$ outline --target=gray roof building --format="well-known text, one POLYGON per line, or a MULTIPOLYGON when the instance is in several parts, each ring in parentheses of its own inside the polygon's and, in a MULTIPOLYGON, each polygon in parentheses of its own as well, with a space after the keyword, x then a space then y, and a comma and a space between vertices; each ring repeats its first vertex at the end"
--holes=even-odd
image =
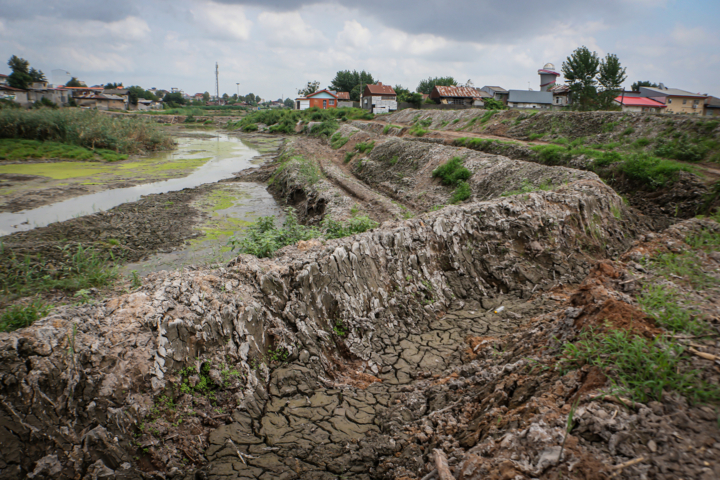
POLYGON ((515 104, 517 103, 526 104, 552 105, 553 101, 553 92, 538 91, 518 90, 509 90, 508 104, 512 103, 515 104))
POLYGON ((683 90, 675 88, 659 87, 640 87, 640 92, 642 96, 647 97, 675 96, 682 97, 695 97, 702 98, 706 97, 706 95, 695 93, 690 92, 683 90))

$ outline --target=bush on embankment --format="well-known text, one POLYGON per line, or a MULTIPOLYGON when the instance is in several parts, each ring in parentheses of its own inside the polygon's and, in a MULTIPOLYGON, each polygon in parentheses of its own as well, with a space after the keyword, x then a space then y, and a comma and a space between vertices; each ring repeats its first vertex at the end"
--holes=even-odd
POLYGON ((174 143, 173 138, 155 123, 145 119, 132 116, 109 116, 96 111, 64 108, 57 110, 46 109, 30 110, 0 110, 0 138, 23 139, 45 141, 52 141, 81 146, 90 149, 106 149, 125 154, 132 154, 173 148, 174 143))

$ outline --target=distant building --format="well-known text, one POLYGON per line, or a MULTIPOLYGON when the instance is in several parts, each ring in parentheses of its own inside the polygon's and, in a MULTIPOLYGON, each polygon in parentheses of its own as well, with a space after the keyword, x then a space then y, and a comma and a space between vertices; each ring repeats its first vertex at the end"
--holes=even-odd
POLYGON ((538 74, 541 76, 540 83, 540 90, 544 92, 550 91, 552 87, 556 86, 556 81, 560 74, 555 71, 555 66, 551 63, 546 63, 543 68, 538 70, 538 74))
POLYGON ((483 98, 491 98, 490 94, 477 88, 471 87, 445 86, 435 86, 430 94, 430 98, 439 104, 477 106, 484 106, 483 98))
POLYGON ((350 101, 350 92, 336 92, 337 98, 340 101, 350 101))
POLYGON ((570 104, 571 100, 570 88, 565 85, 557 85, 550 88, 550 90, 553 96, 553 107, 561 107, 566 106, 570 104))
POLYGON ((487 93, 494 99, 500 101, 505 104, 507 104, 509 92, 508 91, 498 86, 483 86, 480 90, 487 93))
POLYGON ((720 98, 715 97, 711 96, 707 96, 704 108, 704 116, 720 116, 720 98))
POLYGON ((337 108, 337 95, 327 89, 323 89, 315 92, 304 97, 297 98, 295 102, 297 110, 303 110, 315 107, 323 109, 337 108))
POLYGON ((705 102, 707 95, 689 92, 681 89, 665 87, 662 83, 657 87, 640 87, 640 94, 644 97, 653 99, 667 106, 666 113, 682 114, 702 115, 705 108, 705 102))
POLYGON ((380 81, 376 84, 366 84, 361 99, 361 108, 371 111, 373 113, 386 113, 397 110, 397 95, 393 88, 388 85, 383 85, 380 81))
POLYGON ((28 100, 31 104, 40 101, 44 98, 60 106, 67 104, 69 99, 69 91, 64 87, 60 87, 56 88, 46 82, 34 82, 28 87, 27 92, 28 100))
POLYGON ((0 85, 8 85, 8 80, 9 76, 4 74, 0 74, 0 85))
POLYGON ((615 97, 614 102, 619 105, 620 105, 623 112, 648 113, 662 113, 667 106, 650 98, 640 97, 621 96, 615 97))
POLYGON ((30 103, 28 99, 28 91, 20 89, 4 84, 0 84, 0 98, 5 100, 12 101, 22 106, 28 106, 30 103))
POLYGON ((508 103, 508 107, 522 109, 548 109, 552 107, 553 103, 553 93, 548 91, 509 90, 508 103))

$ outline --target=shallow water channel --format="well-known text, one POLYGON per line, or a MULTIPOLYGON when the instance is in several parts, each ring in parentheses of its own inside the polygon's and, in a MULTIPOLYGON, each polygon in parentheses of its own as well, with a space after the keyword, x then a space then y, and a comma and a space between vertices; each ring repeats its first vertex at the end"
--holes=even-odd
MULTIPOLYGON (((109 209, 125 203, 137 201, 141 196, 180 190, 215 182, 232 177, 234 173, 253 166, 262 160, 258 159, 254 160, 260 153, 246 145, 238 138, 229 136, 220 132, 204 132, 203 138, 191 137, 177 137, 178 146, 175 150, 154 155, 153 158, 179 162, 191 159, 211 158, 187 176, 124 188, 118 188, 80 196, 41 207, 16 213, 0 213, 0 236, 31 229, 109 209)), ((237 200, 241 202, 243 198, 254 205, 253 211, 260 210, 264 214, 273 214, 277 209, 274 199, 262 189, 258 189, 250 184, 244 184, 252 194, 239 196, 237 200)))
MULTIPOLYGON (((234 173, 251 167, 261 159, 252 160, 259 155, 258 151, 246 145, 238 138, 229 136, 220 132, 203 132, 202 138, 194 137, 177 137, 178 147, 174 151, 155 154, 151 158, 165 160, 171 162, 181 162, 190 159, 200 159, 209 158, 209 160, 186 177, 176 178, 124 188, 117 188, 80 196, 34 209, 13 213, 0 213, 0 236, 20 231, 27 230, 109 209, 125 203, 137 201, 144 195, 169 192, 215 182, 232 177, 234 173)), ((263 202, 275 203, 270 194, 262 195, 263 202)))

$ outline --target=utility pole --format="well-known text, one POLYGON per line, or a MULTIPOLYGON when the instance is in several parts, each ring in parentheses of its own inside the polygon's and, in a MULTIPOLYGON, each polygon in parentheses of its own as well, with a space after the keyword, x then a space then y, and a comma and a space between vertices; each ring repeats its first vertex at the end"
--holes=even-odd
POLYGON ((218 64, 216 61, 216 97, 217 105, 220 105, 219 86, 219 77, 218 64))
POLYGON ((240 82, 236 83, 237 87, 237 92, 238 100, 240 96, 239 93, 239 83, 240 82))

